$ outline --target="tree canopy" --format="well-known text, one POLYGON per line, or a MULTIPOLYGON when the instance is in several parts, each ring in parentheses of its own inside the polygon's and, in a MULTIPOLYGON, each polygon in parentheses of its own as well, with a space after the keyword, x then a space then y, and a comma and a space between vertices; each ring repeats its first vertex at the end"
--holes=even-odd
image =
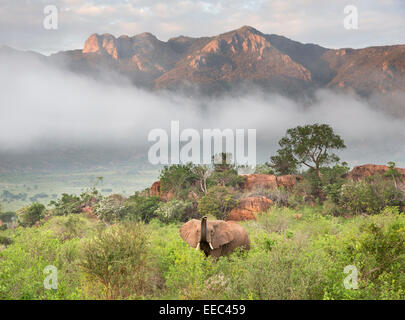
POLYGON ((283 174, 294 173, 299 165, 304 165, 316 171, 318 177, 321 177, 320 168, 325 165, 338 162, 339 158, 336 154, 331 151, 338 150, 346 148, 343 140, 339 135, 335 134, 332 128, 326 124, 314 124, 312 125, 298 126, 294 128, 288 129, 286 134, 279 142, 280 148, 275 156, 271 157, 272 166, 278 173, 283 174))

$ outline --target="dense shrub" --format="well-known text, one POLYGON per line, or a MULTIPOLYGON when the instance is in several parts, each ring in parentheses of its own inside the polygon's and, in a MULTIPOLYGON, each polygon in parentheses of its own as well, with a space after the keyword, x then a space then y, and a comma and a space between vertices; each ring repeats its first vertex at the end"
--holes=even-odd
POLYGON ((54 210, 53 208, 52 213, 54 215, 61 216, 70 214, 75 213, 80 213, 82 208, 82 202, 79 196, 64 193, 61 198, 56 201, 52 200, 50 203, 51 206, 54 206, 54 210))
POLYGON ((282 187, 278 187, 278 188, 264 190, 261 194, 267 198, 272 200, 276 205, 281 206, 288 206, 289 193, 286 189, 282 187))
POLYGON ((332 167, 324 167, 320 168, 321 178, 320 178, 315 170, 310 169, 303 173, 302 174, 303 179, 297 183, 294 189, 294 199, 291 199, 295 202, 300 202, 298 198, 301 197, 301 204, 305 204, 305 199, 311 199, 322 202, 329 198, 335 200, 340 196, 340 188, 346 181, 344 177, 348 172, 349 168, 345 162, 338 164, 332 167))
POLYGON ((87 206, 92 207, 96 205, 102 198, 97 189, 93 188, 92 189, 88 189, 80 195, 80 197, 73 194, 69 194, 63 193, 61 198, 55 201, 55 200, 50 201, 49 205, 54 207, 51 212, 54 215, 61 216, 70 214, 74 213, 74 214, 82 212, 82 208, 87 206))
POLYGON ((44 205, 39 203, 33 203, 33 204, 20 210, 18 213, 19 222, 22 226, 27 227, 33 226, 36 222, 40 221, 44 216, 46 209, 44 205))
POLYGON ((233 258, 232 264, 225 261, 221 261, 224 265, 221 273, 225 275, 227 286, 223 290, 222 294, 227 299, 258 299, 262 300, 277 299, 287 300, 304 299, 319 299, 322 295, 322 284, 325 279, 324 270, 325 266, 322 254, 322 252, 317 252, 296 243, 292 240, 284 240, 283 242, 271 241, 265 238, 263 242, 264 249, 252 251, 246 259, 239 259, 233 258))
POLYGON ((187 201, 177 200, 174 199, 167 202, 161 202, 155 213, 158 219, 163 222, 167 223, 179 221, 185 221, 189 220, 189 218, 193 216, 193 205, 191 201, 187 201))
POLYGON ((134 220, 138 220, 148 222, 152 219, 156 217, 156 211, 159 207, 159 205, 162 201, 160 197, 154 196, 148 197, 150 196, 144 196, 138 193, 128 198, 125 204, 126 209, 127 213, 129 219, 134 220))
POLYGON ((125 198, 120 195, 116 194, 117 195, 111 195, 102 199, 96 205, 94 209, 94 213, 99 217, 99 219, 107 223, 113 223, 117 221, 122 220, 126 217, 128 211, 125 205, 125 198))
MULTIPOLYGON (((13 240, 11 238, 4 236, 0 236, 0 245, 4 245, 7 246, 13 243, 13 240)), ((5 230, 0 230, 0 231, 4 231, 5 230)))
POLYGON ((103 231, 100 231, 98 235, 86 243, 82 250, 82 260, 80 264, 86 276, 88 283, 87 294, 96 298, 113 299, 139 298, 151 293, 153 289, 153 279, 149 279, 150 271, 149 237, 144 227, 141 223, 127 223, 115 225, 103 231))
POLYGON ((73 239, 86 237, 91 235, 92 226, 97 222, 93 222, 89 219, 87 219, 80 215, 75 214, 73 215, 53 217, 44 225, 43 230, 51 231, 53 235, 57 238, 62 242, 73 239))
POLYGON ((210 187, 219 185, 220 186, 232 187, 239 188, 245 183, 245 178, 242 176, 238 175, 237 170, 233 168, 222 171, 214 171, 210 176, 207 181, 208 186, 210 187))
POLYGON ((0 252, 0 300, 7 299, 17 300, 34 299, 74 299, 79 298, 80 274, 76 264, 78 256, 77 246, 78 240, 67 241, 63 243, 58 240, 50 229, 46 231, 41 227, 39 228, 31 228, 19 229, 17 233, 13 238, 13 243, 0 252), (58 271, 58 286, 57 290, 46 290, 44 287, 44 280, 47 275, 44 272, 44 268, 49 265, 54 265, 58 271))
MULTIPOLYGON (((95 206, 101 199, 102 201, 102 196, 98 190, 97 191, 96 187, 92 187, 94 188, 87 188, 86 191, 81 194, 80 197, 82 207, 87 207, 85 206, 91 207, 95 206)), ((97 178, 101 180, 98 181, 102 181, 102 177, 97 178)))
POLYGON ((200 200, 198 204, 198 211, 201 216, 213 215, 218 219, 225 219, 230 210, 231 210, 236 206, 238 202, 234 194, 230 190, 229 188, 221 186, 216 186, 209 189, 207 194, 203 196, 200 200))
POLYGON ((350 169, 344 161, 342 164, 337 164, 333 167, 329 168, 322 168, 321 188, 323 199, 327 198, 331 199, 336 202, 340 196, 340 189, 343 184, 347 182, 345 177, 347 173, 348 173, 350 169))
POLYGON ((333 263, 327 271, 328 281, 325 285, 325 299, 405 299, 405 275, 403 271, 405 267, 405 222, 404 217, 399 215, 398 209, 387 207, 381 214, 370 217, 366 220, 358 218, 352 222, 353 230, 346 229, 340 237, 325 239, 324 246, 330 246, 328 251, 333 263), (343 268, 349 265, 355 266, 358 271, 358 290, 349 290, 344 287, 343 281, 347 274, 342 273, 343 268))
POLYGON ((160 177, 161 191, 165 193, 171 192, 177 197, 182 199, 186 199, 191 188, 195 186, 198 182, 199 178, 194 171, 194 165, 191 163, 189 163, 184 165, 182 164, 166 166, 161 170, 160 177))
POLYGON ((399 190, 395 186, 391 181, 379 176, 375 176, 365 181, 360 181, 356 182, 352 181, 342 185, 341 189, 340 196, 334 199, 330 199, 337 205, 338 209, 334 209, 339 211, 339 207, 341 212, 349 214, 359 214, 363 213, 374 214, 378 213, 387 206, 400 206, 404 204, 404 194, 399 190))

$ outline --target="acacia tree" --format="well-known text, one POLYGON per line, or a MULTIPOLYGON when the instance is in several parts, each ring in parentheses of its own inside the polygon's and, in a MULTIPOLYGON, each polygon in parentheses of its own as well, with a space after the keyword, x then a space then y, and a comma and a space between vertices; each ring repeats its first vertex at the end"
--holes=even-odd
POLYGON ((338 162, 340 158, 331 150, 338 150, 346 148, 343 140, 339 135, 335 134, 332 128, 326 124, 312 124, 314 125, 297 126, 296 128, 288 129, 286 135, 279 142, 281 149, 278 150, 276 156, 271 157, 272 166, 276 168, 281 166, 285 170, 295 170, 296 166, 302 164, 314 170, 319 178, 321 178, 320 168, 325 165, 338 162))
POLYGON ((207 180, 210 175, 212 170, 206 165, 197 165, 192 168, 193 173, 198 177, 200 185, 201 191, 205 194, 207 194, 207 180))
POLYGON ((385 172, 384 176, 392 178, 394 183, 395 189, 398 189, 397 183, 397 179, 402 180, 402 174, 395 168, 396 164, 396 163, 391 161, 389 162, 388 163, 389 169, 385 172))

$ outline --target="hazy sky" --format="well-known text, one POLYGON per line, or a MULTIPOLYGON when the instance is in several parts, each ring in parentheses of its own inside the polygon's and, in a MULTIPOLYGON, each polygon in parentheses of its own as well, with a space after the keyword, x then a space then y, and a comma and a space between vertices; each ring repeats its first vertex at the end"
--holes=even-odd
POLYGON ((0 45, 8 45, 18 49, 33 50, 47 54, 62 50, 82 48, 85 40, 91 33, 111 33, 117 36, 124 34, 132 35, 147 31, 153 33, 162 41, 174 36, 183 35, 193 36, 214 35, 238 28, 243 25, 250 25, 265 33, 283 35, 298 41, 316 43, 330 48, 345 47, 363 47, 375 45, 398 44, 405 44, 405 0, 294 0, 290 1, 280 0, 250 0, 246 1, 236 0, 112 0, 0 0, 0 45), (354 5, 358 8, 359 18, 359 30, 347 30, 343 27, 344 9, 345 5, 354 5), (59 21, 58 30, 47 30, 43 29, 44 11, 45 5, 55 5, 59 11, 59 21))

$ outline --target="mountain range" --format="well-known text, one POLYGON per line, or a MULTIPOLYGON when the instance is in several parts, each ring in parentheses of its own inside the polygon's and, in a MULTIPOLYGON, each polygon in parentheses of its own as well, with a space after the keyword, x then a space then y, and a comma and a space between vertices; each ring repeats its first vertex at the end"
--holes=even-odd
MULTIPOLYGON (((116 73, 128 77, 135 85, 152 89, 177 89, 197 87, 206 93, 223 92, 242 85, 253 84, 268 91, 276 91, 289 94, 322 88, 328 88, 347 91, 353 91, 365 97, 375 93, 388 94, 405 89, 405 45, 370 47, 362 49, 330 49, 314 44, 305 44, 274 34, 265 34, 248 25, 216 36, 195 38, 183 36, 172 38, 165 42, 158 39, 150 33, 142 33, 131 37, 124 35, 117 38, 110 34, 93 34, 85 41, 83 49, 58 52, 48 57, 42 56, 44 60, 60 65, 72 71, 87 74, 97 78, 103 74, 116 73)), ((29 51, 28 55, 40 55, 29 51)))

